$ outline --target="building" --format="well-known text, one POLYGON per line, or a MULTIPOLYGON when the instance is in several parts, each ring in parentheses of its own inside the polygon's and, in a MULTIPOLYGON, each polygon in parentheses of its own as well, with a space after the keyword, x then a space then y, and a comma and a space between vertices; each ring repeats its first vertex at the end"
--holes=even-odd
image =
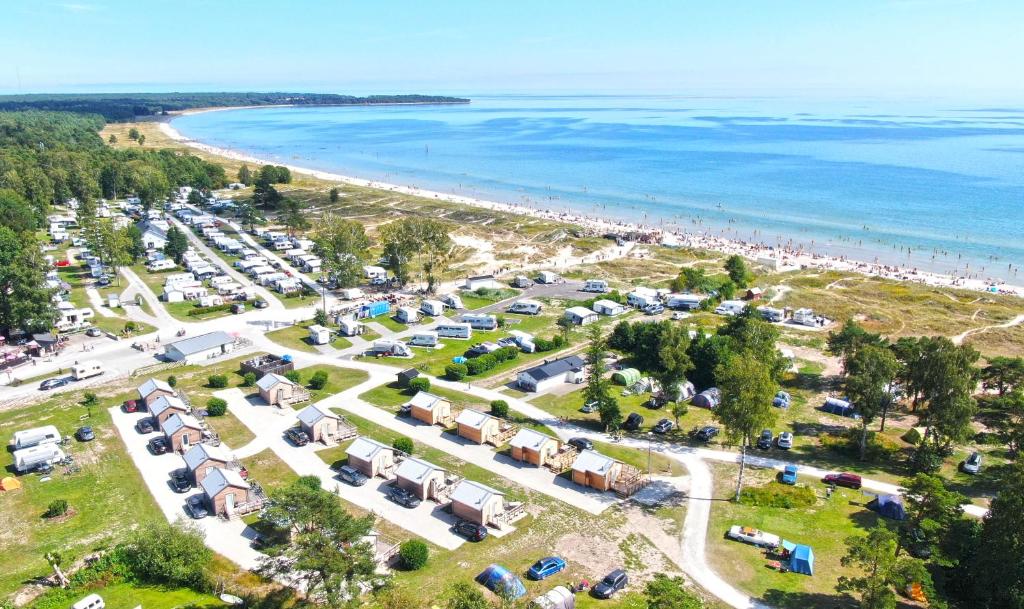
POLYGON ((529 428, 521 428, 510 441, 512 459, 524 462, 540 467, 544 465, 559 452, 560 442, 554 438, 529 428))
POLYGON ((616 460, 592 450, 584 450, 576 458, 572 465, 572 480, 578 484, 603 491, 607 491, 611 489, 621 471, 622 463, 616 460))
POLYGON ((462 480, 456 484, 451 496, 452 515, 482 526, 499 523, 504 512, 504 494, 494 489, 479 483, 467 480, 462 480))
POLYGON ((171 451, 182 454, 192 446, 201 442, 203 429, 198 420, 187 414, 174 413, 164 422, 162 429, 170 444, 171 451))
POLYGON ((330 343, 330 336, 331 332, 329 328, 316 324, 315 324, 308 327, 310 342, 315 345, 325 345, 330 343))
POLYGON ((479 444, 489 443, 498 446, 502 427, 500 419, 474 409, 463 409, 455 419, 458 436, 479 444))
POLYGON ((162 396, 169 396, 176 397, 178 393, 167 383, 159 379, 151 378, 143 383, 138 389, 139 398, 148 408, 153 401, 162 396))
POLYGON ((139 228, 142 233, 142 242, 146 249, 157 249, 161 250, 167 245, 166 223, 157 221, 147 221, 142 222, 139 228))
POLYGON ((541 392, 561 383, 583 383, 585 362, 581 357, 573 355, 544 363, 521 372, 517 375, 517 384, 522 391, 541 392))
POLYGON ((179 398, 174 395, 162 395, 153 401, 149 407, 149 411, 161 429, 163 428, 165 422, 172 416, 176 414, 184 415, 190 413, 190 408, 179 398))
POLYGON ((747 290, 745 294, 744 299, 749 301, 752 300, 760 300, 763 295, 763 289, 759 287, 752 287, 747 290))
POLYGON ((326 407, 316 404, 312 404, 299 412, 297 416, 301 428, 313 442, 322 442, 326 444, 334 444, 341 440, 355 435, 354 430, 343 417, 336 414, 326 407))
POLYGON ((654 289, 640 286, 636 288, 627 295, 627 304, 636 308, 643 308, 660 302, 658 291, 654 289))
POLYGON ((607 299, 603 299, 594 302, 592 306, 595 312, 602 315, 612 316, 616 316, 626 312, 626 307, 619 303, 607 299))
POLYGON ((395 466, 395 450, 389 446, 366 437, 359 437, 349 445, 346 451, 348 458, 348 465, 371 478, 378 476, 389 478, 395 466))
POLYGON ((424 423, 431 425, 439 424, 447 426, 452 423, 451 402, 445 398, 420 390, 407 404, 410 408, 410 413, 412 417, 424 423))
POLYGON ((445 470, 428 462, 409 457, 402 460, 395 471, 395 484, 415 495, 422 500, 437 498, 445 487, 445 470))
POLYGON ((219 516, 231 516, 235 514, 236 507, 248 502, 250 486, 236 471, 219 468, 214 468, 204 477, 200 485, 207 499, 212 514, 219 516))
POLYGON ((285 405, 293 398, 297 385, 286 377, 276 373, 268 373, 259 378, 256 384, 258 388, 260 397, 270 405, 274 406, 279 405, 285 405))
POLYGON ((419 377, 420 373, 417 369, 411 368, 398 372, 396 375, 399 386, 404 387, 408 387, 411 380, 419 377))
POLYGON ((565 310, 564 317, 568 319, 573 323, 577 325, 587 325, 598 320, 598 313, 585 307, 579 306, 574 306, 565 310))
POLYGON ((212 469, 218 468, 227 469, 231 459, 223 447, 206 444, 196 444, 189 448, 183 456, 188 472, 198 486, 212 469))
POLYGON ((200 363, 232 352, 235 340, 224 331, 215 331, 209 333, 186 339, 166 345, 165 350, 165 356, 172 361, 183 361, 189 364, 200 363))
POLYGON ((503 287, 501 283, 497 281, 493 275, 487 274, 489 275, 473 276, 467 278, 464 285, 465 289, 472 292, 481 289, 500 289, 503 287))
POLYGON ((240 367, 243 374, 250 372, 254 373, 258 380, 267 374, 274 373, 281 375, 289 372, 294 369, 294 363, 291 357, 287 355, 283 357, 270 354, 255 357, 249 360, 243 361, 240 367))

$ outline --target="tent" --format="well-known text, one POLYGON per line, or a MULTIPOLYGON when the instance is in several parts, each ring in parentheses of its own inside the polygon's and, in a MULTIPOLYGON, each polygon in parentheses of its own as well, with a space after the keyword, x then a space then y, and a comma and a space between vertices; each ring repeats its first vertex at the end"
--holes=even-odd
POLYGON ((813 551, 810 546, 792 543, 784 540, 782 543, 783 549, 789 554, 789 563, 788 567, 790 571, 807 575, 813 575, 813 570, 814 560, 813 551))
POLYGON ((906 514, 901 497, 894 495, 879 495, 867 504, 868 509, 877 512, 880 516, 895 520, 906 520, 906 514))
POLYGON ((20 481, 13 477, 4 477, 0 482, 0 490, 7 491, 15 490, 20 489, 22 485, 20 481))
POLYGON ((532 609, 575 609, 575 596, 566 586, 557 586, 543 595, 534 599, 529 607, 532 609))
POLYGON ((626 386, 630 386, 641 380, 642 376, 638 369, 632 368, 627 368, 622 370, 617 371, 612 374, 612 378, 613 382, 626 386))
POLYGON ((492 564, 476 577, 477 582, 483 585, 500 596, 503 596, 513 600, 520 598, 528 593, 521 579, 504 567, 497 564, 492 564))

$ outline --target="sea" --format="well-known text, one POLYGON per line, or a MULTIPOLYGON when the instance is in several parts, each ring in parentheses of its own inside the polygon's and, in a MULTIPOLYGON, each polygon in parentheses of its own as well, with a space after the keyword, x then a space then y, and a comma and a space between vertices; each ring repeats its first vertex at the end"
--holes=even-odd
POLYGON ((1018 267, 1024 264, 1024 105, 880 100, 845 101, 766 97, 472 95, 470 104, 325 107, 281 107, 229 110, 176 117, 172 125, 187 138, 276 162, 396 184, 555 211, 565 211, 737 239, 931 271, 1020 283, 1018 267))

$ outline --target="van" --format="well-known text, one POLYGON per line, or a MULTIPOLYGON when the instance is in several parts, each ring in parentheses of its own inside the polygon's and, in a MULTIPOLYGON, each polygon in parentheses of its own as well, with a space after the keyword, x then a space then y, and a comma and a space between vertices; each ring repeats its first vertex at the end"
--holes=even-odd
POLYGON ((434 328, 438 336, 447 338, 468 339, 472 338, 472 326, 468 323, 450 323, 446 324, 439 324, 434 328))
POLYGON ((105 372, 101 362, 93 360, 94 361, 87 361, 76 364, 72 367, 72 375, 75 380, 81 380, 101 375, 105 372))
POLYGON ((105 601, 97 594, 93 593, 79 600, 72 605, 72 609, 105 609, 105 601))

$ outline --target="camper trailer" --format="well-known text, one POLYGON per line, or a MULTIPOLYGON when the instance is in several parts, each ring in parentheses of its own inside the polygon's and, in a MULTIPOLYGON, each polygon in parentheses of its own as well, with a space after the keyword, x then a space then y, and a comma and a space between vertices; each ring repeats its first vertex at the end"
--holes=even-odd
POLYGON ((440 297, 441 302, 443 302, 446 306, 456 310, 465 308, 464 307, 460 296, 456 294, 445 294, 440 297))
POLYGON ((587 279, 581 291, 587 292, 602 293, 607 293, 609 290, 608 282, 600 279, 587 279))
POLYGON ((104 374, 104 369, 102 363, 94 360, 92 361, 87 361, 76 364, 72 367, 72 375, 75 380, 81 380, 104 374))
POLYGON ((363 325, 356 321, 349 319, 341 319, 339 322, 339 331, 341 335, 349 337, 359 335, 363 333, 364 329, 363 325))
POLYGON ((438 332, 434 331, 426 331, 422 332, 418 332, 412 335, 409 344, 413 346, 426 347, 434 347, 438 345, 438 332))
POLYGON ((761 306, 756 309, 764 320, 770 322, 782 322, 784 319, 784 310, 766 306, 761 306))
POLYGON ((448 323, 436 325, 435 330, 438 336, 446 338, 469 339, 472 337, 472 328, 470 323, 448 323))
POLYGON ((20 450, 43 444, 57 444, 61 442, 62 437, 57 428, 52 425, 39 427, 15 432, 13 436, 13 444, 14 450, 20 450))
POLYGON ((414 323, 419 321, 419 312, 411 307, 402 306, 397 308, 395 317, 399 322, 407 324, 414 323))
POLYGON ((329 344, 331 332, 329 328, 315 324, 308 327, 310 341, 315 345, 324 345, 329 344))
POLYGON ((671 309, 684 310, 694 310, 700 308, 701 304, 707 299, 708 296, 696 294, 671 294, 666 297, 666 306, 671 309))
POLYGON ((508 309, 508 313, 514 313, 532 315, 540 314, 543 308, 543 304, 535 300, 527 299, 522 299, 511 304, 508 309))
POLYGON ((460 320, 464 323, 468 323, 473 329, 480 330, 493 330, 497 328, 497 320, 496 316, 487 314, 465 314, 460 317, 460 320))
POLYGON ((557 283, 561 279, 558 274, 550 271, 541 271, 537 277, 537 282, 543 284, 552 284, 557 283))
POLYGON ((378 340, 373 343, 370 350, 372 354, 377 355, 400 357, 411 357, 412 353, 406 344, 400 341, 394 340, 378 340))
POLYGON ((362 290, 358 288, 347 288, 339 291, 339 295, 341 299, 346 300, 356 300, 364 297, 364 294, 362 290))
POLYGON ((438 300, 424 300, 421 304, 420 309, 425 315, 432 316, 438 316, 443 315, 445 308, 445 304, 438 300))
POLYGON ((802 308, 796 310, 793 314, 792 321, 794 323, 806 326, 813 327, 820 325, 818 317, 814 314, 813 310, 806 308, 802 308))
POLYGON ((55 444, 42 444, 20 450, 16 450, 13 454, 15 470, 20 473, 30 472, 43 465, 51 465, 64 459, 66 454, 55 444))

